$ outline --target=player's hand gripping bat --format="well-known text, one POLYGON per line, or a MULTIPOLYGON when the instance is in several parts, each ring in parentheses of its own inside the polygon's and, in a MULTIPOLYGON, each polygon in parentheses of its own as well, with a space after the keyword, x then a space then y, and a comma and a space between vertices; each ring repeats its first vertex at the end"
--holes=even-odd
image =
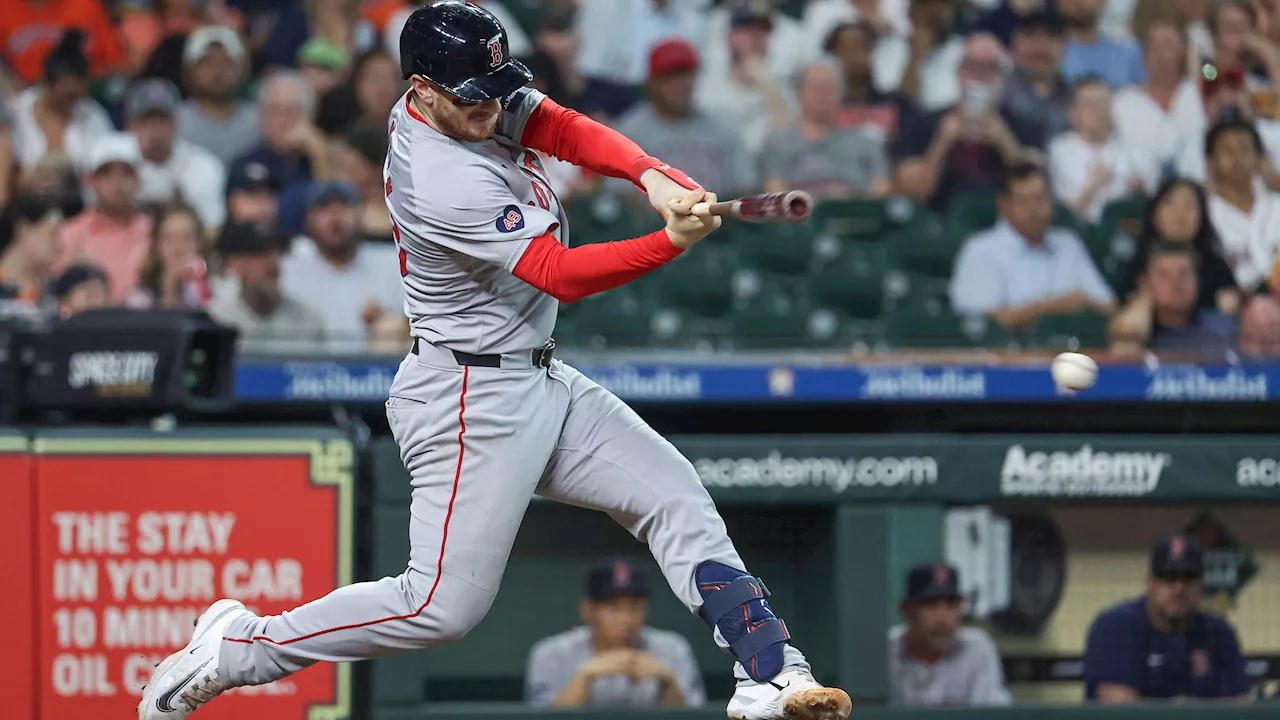
POLYGON ((711 203, 702 202, 694 205, 691 210, 691 214, 699 216, 730 216, 746 222, 765 223, 803 223, 812 213, 814 205, 813 199, 807 192, 796 190, 785 192, 754 195, 733 200, 711 203))

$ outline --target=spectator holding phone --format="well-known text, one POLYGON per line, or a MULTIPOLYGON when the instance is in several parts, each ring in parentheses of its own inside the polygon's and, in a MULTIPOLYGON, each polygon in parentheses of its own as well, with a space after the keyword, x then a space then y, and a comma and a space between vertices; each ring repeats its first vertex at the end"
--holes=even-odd
POLYGON ((957 75, 963 100, 952 108, 922 116, 903 130, 896 147, 896 184, 900 192, 943 213, 957 194, 970 190, 993 190, 1000 187, 1006 167, 1022 159, 1026 148, 1043 148, 1044 139, 1038 129, 1015 117, 998 105, 1012 64, 997 39, 989 33, 976 33, 967 39, 957 75))

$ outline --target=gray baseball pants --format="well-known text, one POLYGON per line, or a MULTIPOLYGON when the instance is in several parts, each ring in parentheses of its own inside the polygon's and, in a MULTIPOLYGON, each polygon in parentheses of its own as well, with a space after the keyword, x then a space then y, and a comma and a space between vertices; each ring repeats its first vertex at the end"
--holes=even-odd
POLYGON ((675 595, 693 612, 703 603, 694 581, 695 568, 705 560, 745 568, 712 501, 689 462, 621 400, 571 367, 555 359, 548 368, 535 367, 527 354, 503 356, 502 368, 461 366, 446 349, 423 343, 401 363, 386 406, 390 427, 412 479, 409 566, 400 576, 346 586, 279 616, 242 616, 228 626, 219 659, 219 676, 230 686, 263 684, 285 677, 318 661, 339 662, 363 660, 459 640, 483 618, 494 599, 520 523, 533 494, 573 505, 604 511, 649 547, 675 595))

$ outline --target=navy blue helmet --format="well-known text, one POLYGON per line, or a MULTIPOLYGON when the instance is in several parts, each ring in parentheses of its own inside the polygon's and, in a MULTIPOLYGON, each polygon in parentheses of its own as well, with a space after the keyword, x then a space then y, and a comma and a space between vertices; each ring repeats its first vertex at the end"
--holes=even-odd
POLYGON ((480 101, 503 97, 529 82, 534 76, 525 65, 509 57, 507 33, 498 20, 488 11, 463 0, 435 0, 415 10, 408 18, 400 36, 401 68, 405 79, 419 75, 463 100, 480 101))

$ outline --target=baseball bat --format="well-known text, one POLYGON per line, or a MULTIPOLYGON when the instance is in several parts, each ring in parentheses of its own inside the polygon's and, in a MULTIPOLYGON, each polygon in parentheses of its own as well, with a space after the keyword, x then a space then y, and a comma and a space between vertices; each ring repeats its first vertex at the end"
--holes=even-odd
POLYGON ((743 221, 762 223, 795 223, 804 222, 813 213, 814 201, 807 192, 797 190, 793 191, 753 195, 737 199, 712 203, 696 203, 691 210, 691 214, 702 216, 730 216, 743 221))

